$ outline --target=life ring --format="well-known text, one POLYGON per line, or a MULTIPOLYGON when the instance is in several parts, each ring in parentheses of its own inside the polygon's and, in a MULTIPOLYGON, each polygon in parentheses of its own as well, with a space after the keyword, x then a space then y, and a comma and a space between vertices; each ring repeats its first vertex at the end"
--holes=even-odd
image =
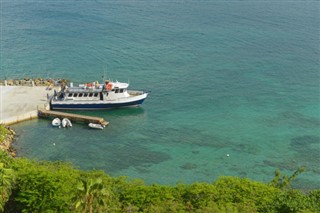
POLYGON ((108 90, 112 90, 112 86, 114 86, 110 83, 109 82, 106 86, 107 91, 108 90))

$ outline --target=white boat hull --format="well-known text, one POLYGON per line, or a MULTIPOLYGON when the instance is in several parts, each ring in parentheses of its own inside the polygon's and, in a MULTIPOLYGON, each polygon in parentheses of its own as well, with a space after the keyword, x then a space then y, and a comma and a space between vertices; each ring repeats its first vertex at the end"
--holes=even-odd
POLYGON ((72 127, 72 123, 71 122, 68 118, 64 118, 61 123, 62 123, 62 126, 63 128, 68 127, 72 127))
POLYGON ((101 130, 105 128, 100 124, 89 123, 88 126, 91 128, 97 129, 101 129, 101 130))
POLYGON ((59 118, 55 118, 52 122, 52 126, 57 127, 61 125, 61 120, 59 118))
POLYGON ((76 101, 72 100, 68 101, 51 101, 51 109, 60 109, 79 110, 89 110, 106 109, 117 108, 128 107, 132 107, 137 106, 143 103, 143 101, 147 98, 148 94, 149 93, 144 93, 144 94, 136 96, 114 100, 93 101, 76 101))

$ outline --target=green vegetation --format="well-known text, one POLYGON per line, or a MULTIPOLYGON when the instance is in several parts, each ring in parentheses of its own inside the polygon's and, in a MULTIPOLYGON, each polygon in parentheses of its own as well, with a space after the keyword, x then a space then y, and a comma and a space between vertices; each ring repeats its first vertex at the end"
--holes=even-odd
POLYGON ((11 169, 9 165, 13 162, 12 158, 11 158, 5 153, 1 151, 0 152, 0 211, 1 213, 4 209, 4 206, 11 194, 13 186, 15 182, 15 171, 12 169, 11 169))
POLYGON ((12 158, 0 150, 0 212, 12 213, 27 212, 37 213, 72 212, 86 213, 107 212, 123 213, 132 212, 152 212, 156 213, 169 212, 207 212, 218 213, 222 212, 235 213, 241 212, 248 213, 259 212, 282 213, 300 212, 305 213, 320 212, 320 190, 314 190, 307 193, 291 188, 290 184, 293 179, 304 170, 299 168, 292 176, 281 175, 280 171, 276 171, 275 178, 269 183, 261 183, 244 178, 232 177, 221 177, 212 183, 178 184, 174 186, 168 186, 155 184, 147 185, 141 180, 128 180, 124 177, 111 177, 101 171, 83 171, 73 168, 70 164, 61 162, 34 161, 21 158, 12 158))
POLYGON ((0 142, 2 142, 5 138, 5 137, 8 133, 9 131, 2 125, 0 125, 0 142))
POLYGON ((147 185, 140 180, 129 181, 124 177, 111 177, 101 171, 91 171, 87 172, 74 169, 71 165, 61 162, 40 162, 19 158, 13 159, 1 151, 0 156, 0 211, 16 213, 21 212, 105 212, 229 212, 282 212, 286 213, 295 212, 320 212, 320 190, 314 190, 308 193, 290 188, 290 182, 301 170, 299 169, 292 177, 283 176, 277 171, 274 180, 267 184, 249 180, 245 178, 229 177, 222 177, 212 183, 177 184, 176 186, 167 186, 155 184, 147 185))

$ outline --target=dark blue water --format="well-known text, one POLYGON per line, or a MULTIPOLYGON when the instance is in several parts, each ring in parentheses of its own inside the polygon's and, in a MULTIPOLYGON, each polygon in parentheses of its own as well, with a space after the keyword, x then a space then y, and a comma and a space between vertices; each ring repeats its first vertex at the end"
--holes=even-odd
POLYGON ((319 1, 270 1, 184 1, 71 1, 1 1, 1 78, 28 77, 64 77, 76 82, 98 81, 105 72, 113 80, 130 81, 130 88, 152 90, 151 95, 140 108, 82 113, 103 117, 111 123, 104 131, 89 130, 86 126, 77 124, 70 130, 51 128, 49 120, 36 120, 19 124, 14 126, 19 135, 15 145, 19 156, 41 159, 70 161, 82 169, 102 169, 114 176, 122 175, 141 178, 148 182, 171 184, 181 181, 188 183, 196 181, 214 181, 218 176, 233 175, 267 182, 273 178, 274 171, 279 168, 286 174, 290 174, 302 165, 307 170, 295 181, 295 185, 304 188, 320 187, 320 95, 319 28, 320 24, 319 1))

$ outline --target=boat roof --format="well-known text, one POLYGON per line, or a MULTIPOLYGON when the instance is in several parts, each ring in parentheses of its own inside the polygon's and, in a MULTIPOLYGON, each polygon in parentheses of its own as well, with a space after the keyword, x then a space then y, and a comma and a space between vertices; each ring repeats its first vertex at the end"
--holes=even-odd
POLYGON ((128 88, 129 84, 128 83, 124 83, 116 81, 117 82, 108 82, 111 83, 113 86, 114 89, 116 87, 121 88, 128 88))
MULTIPOLYGON (((65 92, 70 93, 74 93, 91 92, 99 92, 103 91, 103 88, 89 88, 84 85, 86 84, 82 84, 77 87, 67 87, 65 91, 65 92)), ((123 89, 130 87, 128 83, 124 83, 116 81, 116 82, 109 81, 109 84, 112 84, 112 89, 116 88, 123 89)))

